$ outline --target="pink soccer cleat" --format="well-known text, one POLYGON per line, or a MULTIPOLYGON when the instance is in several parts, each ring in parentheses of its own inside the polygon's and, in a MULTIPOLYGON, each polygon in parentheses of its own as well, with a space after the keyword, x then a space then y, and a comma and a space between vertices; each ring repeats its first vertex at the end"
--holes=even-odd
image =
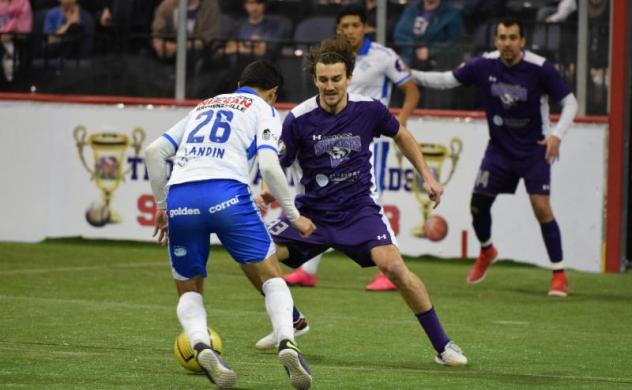
POLYGON ((485 278, 487 270, 490 264, 494 262, 498 256, 498 252, 494 246, 489 247, 481 250, 479 255, 471 269, 467 277, 467 283, 471 284, 475 284, 481 282, 485 278))
POLYGON ((371 291, 392 291, 398 288, 389 280, 387 276, 380 272, 373 280, 373 281, 366 286, 366 290, 371 291))
POLYGON ((566 297, 568 294, 568 283, 564 272, 560 272, 555 274, 554 272, 550 289, 548 293, 549 296, 553 296, 566 297))
POLYGON ((315 287, 317 283, 317 277, 306 272, 302 268, 298 268, 291 273, 284 276, 283 278, 289 286, 315 287))

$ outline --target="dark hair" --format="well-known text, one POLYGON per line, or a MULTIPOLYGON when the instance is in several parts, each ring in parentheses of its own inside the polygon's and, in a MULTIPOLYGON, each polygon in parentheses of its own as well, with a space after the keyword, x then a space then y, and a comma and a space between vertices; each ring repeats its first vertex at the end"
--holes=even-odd
POLYGON ((314 76, 316 76, 316 64, 319 63, 327 64, 344 63, 346 67, 346 73, 347 77, 351 77, 355 64, 355 55, 349 41, 341 35, 334 39, 323 40, 319 48, 311 51, 307 56, 308 60, 308 64, 305 69, 314 76))
POLYGON ((366 11, 364 7, 358 4, 351 4, 342 8, 340 12, 336 15, 336 25, 338 25, 343 17, 348 16, 358 16, 363 24, 366 24, 367 20, 366 11))
MULTIPOLYGON (((267 2, 267 0, 254 0, 255 2, 261 4, 262 2, 265 6, 267 2)), ((243 0, 242 1, 245 5, 245 3, 250 0, 243 0)))
POLYGON ((524 28, 522 22, 518 19, 514 17, 502 17, 498 22, 495 29, 495 35, 499 34, 498 33, 498 26, 502 24, 506 27, 511 27, 509 26, 517 25, 519 29, 519 32, 520 38, 524 38, 524 28))
POLYGON ((271 62, 264 60, 257 60, 247 65, 243 70, 238 81, 240 86, 258 87, 264 90, 267 90, 277 86, 280 90, 284 82, 282 74, 278 70, 271 62))

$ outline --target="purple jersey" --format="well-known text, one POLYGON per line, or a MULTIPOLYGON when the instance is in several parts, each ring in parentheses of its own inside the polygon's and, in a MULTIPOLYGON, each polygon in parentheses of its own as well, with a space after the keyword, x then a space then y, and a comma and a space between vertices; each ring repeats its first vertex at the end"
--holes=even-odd
POLYGON ((538 151, 538 142, 548 130, 548 117, 549 111, 547 95, 559 102, 571 92, 559 73, 548 60, 529 51, 524 51, 522 60, 518 64, 508 67, 501 61, 499 51, 487 53, 468 62, 453 71, 455 78, 462 84, 467 85, 476 84, 481 95, 490 131, 490 144, 507 158, 520 159, 527 158, 538 151))
POLYGON ((372 146, 374 139, 384 135, 391 137, 395 136, 399 129, 399 123, 383 104, 376 100, 354 94, 348 94, 348 103, 342 111, 334 115, 327 112, 320 107, 318 95, 309 99, 294 108, 284 120, 281 140, 284 144, 280 152, 281 165, 290 166, 297 158, 303 172, 301 182, 306 192, 297 197, 296 203, 299 210, 324 211, 331 212, 331 219, 336 219, 335 214, 347 212, 357 207, 377 204, 376 182, 373 169, 372 146))

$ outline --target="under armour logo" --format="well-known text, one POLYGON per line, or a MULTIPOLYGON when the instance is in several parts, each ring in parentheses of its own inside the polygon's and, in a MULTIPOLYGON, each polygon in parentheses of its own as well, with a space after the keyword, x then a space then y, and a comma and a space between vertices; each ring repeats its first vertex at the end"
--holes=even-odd
POLYGON ((493 83, 497 81, 496 77, 492 76, 489 76, 489 82, 492 82, 493 83))
POLYGON ((315 134, 313 135, 312 136, 313 140, 320 140, 322 139, 322 135, 319 135, 315 134))
POLYGON ((385 240, 387 239, 387 235, 385 234, 381 235, 378 235, 377 238, 379 240, 385 240))

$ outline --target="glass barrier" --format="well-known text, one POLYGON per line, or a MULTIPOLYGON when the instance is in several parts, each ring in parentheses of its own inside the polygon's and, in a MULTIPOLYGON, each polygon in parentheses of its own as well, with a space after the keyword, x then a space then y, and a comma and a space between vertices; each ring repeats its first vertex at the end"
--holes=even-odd
MULTIPOLYGON (((60 36, 34 31, 30 34, 2 33, 2 76, 0 80, 0 91, 174 98, 175 89, 175 37, 102 29, 85 30, 77 29, 60 36)), ((311 79, 303 70, 305 63, 304 54, 319 42, 304 40, 250 40, 218 39, 208 42, 189 38, 187 46, 186 99, 201 99, 215 94, 234 90, 240 71, 246 63, 258 58, 267 58, 276 63, 287 80, 278 101, 300 102, 316 92, 311 79)), ((528 22, 525 26, 526 48, 549 59, 560 71, 570 87, 575 92, 577 79, 577 22, 558 23, 528 22)), ((495 20, 481 21, 470 28, 464 39, 447 44, 426 45, 424 55, 416 55, 409 65, 413 68, 423 70, 449 70, 486 51, 494 50, 495 20)), ((603 115, 607 112, 609 25, 604 18, 591 18, 589 22, 588 40, 587 115, 603 115)), ((474 88, 460 87, 452 90, 442 91, 423 89, 419 107, 429 108, 469 110, 481 108, 474 88)), ((412 48, 415 54, 419 48, 389 42, 388 46, 399 52, 412 48)), ((401 104, 402 97, 396 87, 391 106, 401 104)), ((291 26, 294 32, 297 37, 298 27, 291 26)), ((320 35, 331 35, 326 31, 319 31, 320 35)), ((554 104, 551 111, 557 112, 554 104)))

